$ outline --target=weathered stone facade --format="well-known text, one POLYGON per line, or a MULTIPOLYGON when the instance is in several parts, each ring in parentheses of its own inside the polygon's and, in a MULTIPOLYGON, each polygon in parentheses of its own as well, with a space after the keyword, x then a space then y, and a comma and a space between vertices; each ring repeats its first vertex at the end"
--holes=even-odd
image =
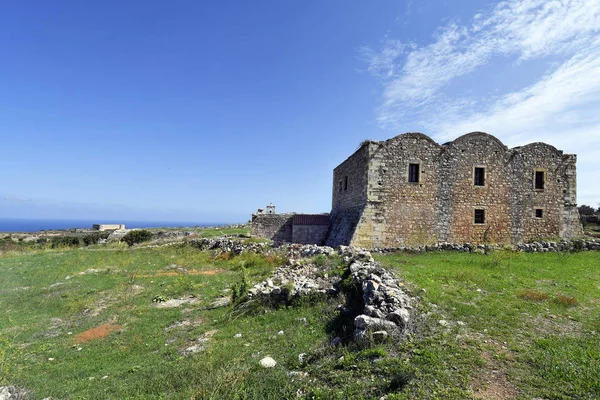
POLYGON ((326 243, 331 246, 348 244, 364 248, 387 247, 445 242, 462 243, 520 243, 547 238, 571 238, 583 234, 576 206, 576 155, 566 154, 547 144, 537 143, 510 149, 494 136, 481 132, 473 132, 441 145, 422 133, 406 133, 382 142, 367 141, 350 157, 334 169, 331 227, 326 243))
POLYGON ((253 237, 266 238, 281 243, 288 242, 292 242, 292 234, 293 228, 292 221, 295 214, 293 213, 283 213, 279 214, 253 214, 251 222, 251 234, 253 237))

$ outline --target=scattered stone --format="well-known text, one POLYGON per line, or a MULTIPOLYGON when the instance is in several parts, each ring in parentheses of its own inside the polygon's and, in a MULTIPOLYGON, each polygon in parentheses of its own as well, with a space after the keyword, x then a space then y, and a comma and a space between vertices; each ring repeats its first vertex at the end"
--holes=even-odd
POLYGON ((241 338, 242 336, 242 334, 240 333, 236 334, 232 337, 237 338, 241 338))
POLYGON ((216 299, 211 303, 211 307, 216 308, 223 307, 229 305, 231 302, 231 297, 229 296, 223 296, 225 297, 220 297, 216 299))
POLYGON ((307 355, 306 353, 300 353, 298 356, 298 361, 302 364, 304 362, 307 355))
POLYGON ((193 297, 187 297, 189 298, 171 299, 165 301, 155 302, 154 305, 157 308, 175 308, 180 306, 184 304, 193 304, 198 302, 199 300, 197 298, 193 297))
POLYGON ((339 337, 335 337, 331 342, 331 345, 335 347, 336 346, 340 345, 342 341, 343 340, 339 337))
POLYGON ((389 335, 387 331, 377 331, 373 332, 373 339, 377 342, 381 342, 388 338, 389 335))
POLYGON ((275 367, 277 363, 276 362, 274 359, 268 356, 263 358, 259 361, 259 364, 264 368, 271 368, 275 367))
POLYGON ((299 371, 290 371, 286 374, 290 377, 295 378, 303 378, 308 377, 308 373, 307 372, 299 371))
POLYGON ((192 324, 189 320, 184 320, 182 321, 177 321, 165 328, 167 331, 178 328, 189 326, 193 325, 192 324))
POLYGON ((21 389, 14 386, 0 386, 0 400, 19 400, 27 398, 28 393, 25 389, 21 389))

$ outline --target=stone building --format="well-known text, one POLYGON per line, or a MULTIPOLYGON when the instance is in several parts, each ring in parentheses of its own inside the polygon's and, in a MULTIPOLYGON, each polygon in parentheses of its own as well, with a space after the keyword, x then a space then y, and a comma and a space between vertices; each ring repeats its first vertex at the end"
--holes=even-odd
POLYGON ((426 244, 443 242, 464 243, 521 243, 540 239, 571 238, 583 234, 576 206, 576 155, 566 154, 545 143, 534 143, 510 149, 494 136, 481 132, 473 132, 441 145, 422 133, 406 133, 382 142, 364 141, 356 152, 334 169, 331 223, 326 244, 332 246, 343 244, 367 248, 426 244))
POLYGON ((93 224, 92 229, 101 231, 110 230, 116 230, 125 229, 125 225, 123 224, 93 224))

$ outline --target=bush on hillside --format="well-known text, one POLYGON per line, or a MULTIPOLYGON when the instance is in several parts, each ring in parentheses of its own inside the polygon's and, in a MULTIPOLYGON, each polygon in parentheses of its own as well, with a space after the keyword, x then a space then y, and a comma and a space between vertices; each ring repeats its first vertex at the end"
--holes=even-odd
POLYGON ((121 240, 131 246, 135 244, 151 240, 153 233, 147 230, 132 230, 125 235, 121 240))
POLYGON ((80 242, 80 238, 76 236, 60 236, 56 237, 51 238, 51 248, 68 247, 77 247, 81 244, 80 242))
POLYGON ((84 235, 81 239, 83 242, 85 246, 96 244, 102 239, 107 239, 111 232, 109 231, 103 231, 101 232, 94 232, 84 235))

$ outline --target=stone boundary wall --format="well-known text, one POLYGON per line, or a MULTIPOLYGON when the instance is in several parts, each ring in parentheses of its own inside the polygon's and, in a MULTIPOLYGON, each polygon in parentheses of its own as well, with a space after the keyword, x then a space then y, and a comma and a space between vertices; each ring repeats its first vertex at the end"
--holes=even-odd
MULTIPOLYGON (((495 250, 506 250, 519 252, 556 252, 579 251, 600 251, 600 239, 580 239, 557 241, 544 241, 521 244, 513 246, 506 246, 495 244, 477 244, 465 243, 461 244, 451 243, 441 243, 423 246, 406 246, 391 248, 378 248, 369 250, 374 253, 409 252, 429 252, 448 251, 478 253, 495 250)), ((267 253, 275 250, 284 252, 293 258, 305 258, 320 255, 331 255, 348 246, 338 246, 336 251, 333 247, 310 244, 304 245, 300 244, 252 243, 242 243, 239 239, 235 240, 226 238, 203 238, 189 240, 190 244, 202 250, 219 250, 240 254, 245 251, 259 253, 267 253)), ((358 251, 364 250, 356 247, 349 247, 358 251)))
POLYGON ((507 250, 519 252, 558 252, 600 250, 600 239, 575 239, 567 241, 545 241, 526 243, 515 245, 487 244, 478 244, 466 243, 462 244, 450 243, 440 243, 431 245, 417 246, 406 246, 391 248, 377 248, 370 250, 375 253, 408 252, 427 252, 450 251, 477 253, 483 253, 494 250, 507 250))
POLYGON ((283 213, 281 214, 255 214, 252 216, 251 227, 251 235, 254 237, 266 238, 281 243, 291 243, 293 240, 293 225, 292 223, 295 213, 283 213))
POLYGON ((292 231, 292 242, 302 244, 315 244, 320 245, 324 244, 326 238, 329 230, 329 225, 298 225, 294 224, 292 231))

